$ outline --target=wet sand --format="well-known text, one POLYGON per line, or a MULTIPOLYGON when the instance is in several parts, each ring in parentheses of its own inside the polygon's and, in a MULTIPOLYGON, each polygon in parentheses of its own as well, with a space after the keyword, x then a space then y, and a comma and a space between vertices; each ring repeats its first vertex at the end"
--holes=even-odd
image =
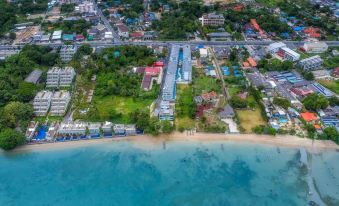
POLYGON ((167 141, 182 141, 186 142, 193 141, 219 141, 245 143, 264 144, 285 147, 299 148, 304 147, 309 151, 316 152, 322 150, 339 150, 339 145, 338 145, 331 141, 325 140, 313 140, 305 138, 301 138, 296 136, 284 135, 285 136, 280 135, 274 136, 250 134, 223 134, 201 133, 194 133, 194 135, 189 135, 177 132, 169 135, 151 136, 145 135, 122 137, 108 138, 85 140, 62 142, 49 143, 24 145, 16 148, 13 152, 20 151, 47 150, 63 149, 77 147, 84 147, 96 144, 109 144, 118 141, 130 141, 141 147, 158 146, 167 141))

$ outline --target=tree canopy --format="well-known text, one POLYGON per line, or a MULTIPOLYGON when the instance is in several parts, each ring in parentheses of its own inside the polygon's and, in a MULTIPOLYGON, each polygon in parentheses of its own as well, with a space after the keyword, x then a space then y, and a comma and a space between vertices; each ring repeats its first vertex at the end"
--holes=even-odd
POLYGON ((302 102, 306 109, 310 110, 315 111, 319 109, 324 109, 328 107, 329 103, 327 99, 322 95, 319 95, 315 93, 308 95, 302 102))
POLYGON ((9 150, 13 149, 17 146, 25 143, 25 139, 24 134, 13 129, 6 129, 0 132, 0 148, 1 148, 5 150, 9 150))

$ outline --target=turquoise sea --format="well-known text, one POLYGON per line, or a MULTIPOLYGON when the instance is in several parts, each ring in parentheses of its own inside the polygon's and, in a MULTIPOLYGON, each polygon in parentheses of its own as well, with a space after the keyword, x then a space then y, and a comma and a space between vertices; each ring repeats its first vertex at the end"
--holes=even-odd
MULTIPOLYGON (((134 142, 121 141, 78 148, 71 148, 59 150, 6 153, 0 153, 0 206, 22 205, 26 206, 73 205, 152 206, 232 206, 254 205, 265 206, 286 206, 308 205, 308 197, 307 172, 299 166, 299 150, 295 149, 263 145, 226 142, 170 142, 153 146, 141 146, 134 142)), ((331 151, 312 155, 311 165, 316 186, 322 198, 329 205, 339 205, 339 152, 331 151)))

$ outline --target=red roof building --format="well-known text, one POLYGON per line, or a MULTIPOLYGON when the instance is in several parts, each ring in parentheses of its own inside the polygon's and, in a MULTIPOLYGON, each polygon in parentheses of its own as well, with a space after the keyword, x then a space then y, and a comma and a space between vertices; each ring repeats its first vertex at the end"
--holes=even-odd
POLYGON ((309 95, 310 94, 314 93, 314 91, 308 88, 292 88, 291 91, 295 94, 301 97, 305 97, 309 95))
POLYGON ((316 120, 318 119, 315 113, 309 112, 305 112, 300 114, 303 119, 307 122, 317 121, 316 120))
POLYGON ((213 107, 212 103, 209 103, 205 105, 198 105, 196 109, 196 118, 201 118, 203 116, 204 112, 204 111, 212 109, 213 107))
POLYGON ((86 38, 82 35, 76 35, 76 39, 77 41, 81 41, 85 39, 86 38))
POLYGON ((135 39, 142 38, 144 36, 143 32, 134 32, 130 34, 130 38, 131 37, 135 39))
POLYGON ((216 98, 217 96, 216 92, 213 91, 208 93, 204 93, 200 96, 202 97, 204 101, 210 101, 216 98))
POLYGON ((339 78, 339 67, 337 67, 333 70, 332 74, 333 76, 339 78))
POLYGON ((158 61, 154 63, 153 66, 156 67, 163 67, 164 66, 164 62, 160 61, 158 61))
POLYGON ((146 67, 145 70, 145 75, 150 75, 154 76, 159 74, 161 69, 161 67, 146 67))
POLYGON ((252 67, 256 67, 257 65, 256 61, 251 57, 250 56, 247 60, 248 62, 251 66, 252 67))

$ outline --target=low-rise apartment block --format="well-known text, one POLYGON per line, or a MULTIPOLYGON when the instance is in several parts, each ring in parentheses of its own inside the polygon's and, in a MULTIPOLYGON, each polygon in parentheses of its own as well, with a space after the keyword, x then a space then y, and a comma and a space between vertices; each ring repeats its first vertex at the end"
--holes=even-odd
POLYGON ((38 92, 33 101, 33 110, 35 115, 38 116, 44 116, 47 114, 50 107, 51 102, 52 92, 48 91, 42 91, 38 92))
POLYGON ((300 61, 299 64, 304 70, 308 71, 317 69, 321 67, 323 63, 323 61, 319 55, 314 55, 316 56, 311 56, 313 57, 306 58, 300 61))
POLYGON ((199 20, 201 22, 202 26, 220 26, 224 25, 225 19, 223 15, 219 15, 214 13, 209 13, 211 14, 206 14, 202 16, 199 20))
POLYGON ((61 60, 65 62, 69 62, 73 57, 77 50, 76 46, 72 45, 63 45, 60 50, 60 56, 61 60))
POLYGON ((49 87, 68 87, 72 84, 75 74, 74 68, 70 67, 66 67, 63 69, 62 69, 58 67, 54 67, 48 71, 47 74, 47 79, 46 86, 49 87))
POLYGON ((60 116, 64 115, 67 110, 69 103, 71 99, 70 93, 67 91, 58 91, 54 93, 51 99, 51 109, 50 111, 51 115, 56 116, 60 116))

